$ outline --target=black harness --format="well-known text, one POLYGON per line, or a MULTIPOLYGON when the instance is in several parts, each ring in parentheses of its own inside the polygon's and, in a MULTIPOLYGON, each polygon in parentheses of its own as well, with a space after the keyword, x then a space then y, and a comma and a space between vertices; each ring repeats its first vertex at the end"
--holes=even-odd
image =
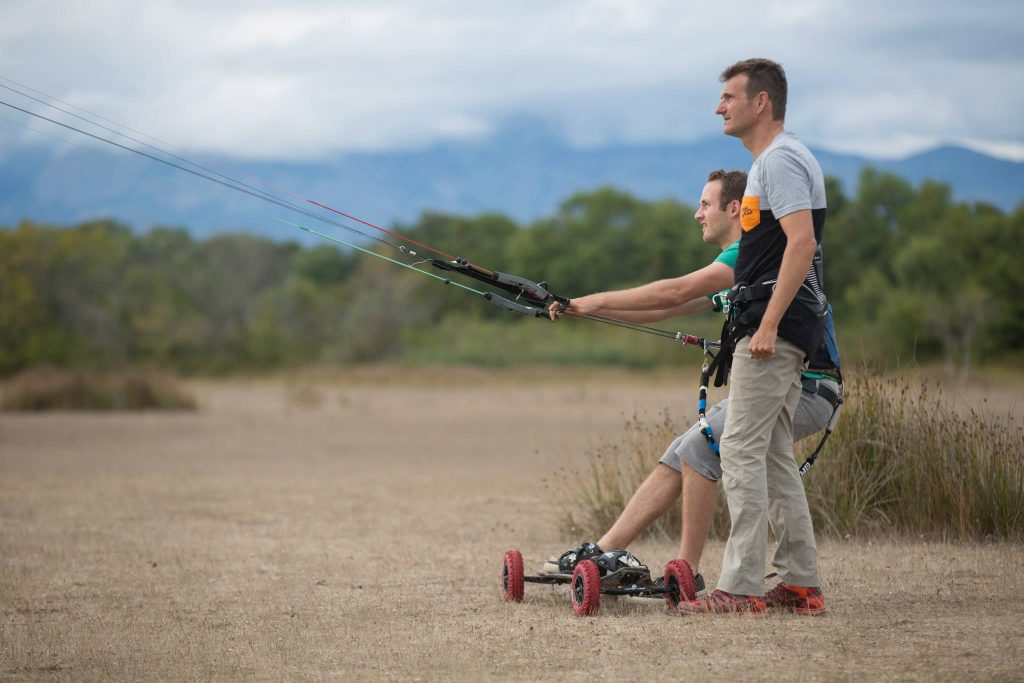
MULTIPOLYGON (((713 453, 720 456, 720 449, 706 416, 708 387, 711 373, 716 373, 715 386, 721 386, 727 382, 736 343, 759 327, 763 308, 755 315, 748 315, 743 307, 768 301, 774 291, 775 280, 757 284, 733 286, 723 306, 727 318, 722 331, 721 346, 718 355, 713 355, 707 347, 701 373, 698 403, 698 426, 713 453)), ((843 381, 832 327, 825 329, 825 316, 831 313, 827 304, 821 304, 817 296, 803 283, 795 301, 801 299, 801 305, 821 306, 819 331, 815 335, 819 341, 814 350, 808 353, 811 366, 808 371, 828 377, 835 385, 828 381, 801 376, 802 391, 823 397, 832 407, 832 413, 820 441, 814 451, 798 469, 802 476, 814 464, 838 421, 843 398, 843 381)), ((820 270, 820 249, 814 265, 820 270)))
MULTIPOLYGON (((801 476, 805 474, 815 462, 836 425, 844 399, 841 374, 836 369, 834 378, 829 371, 829 380, 824 380, 801 376, 802 391, 813 395, 817 395, 825 399, 832 407, 832 412, 821 439, 812 454, 806 458, 798 470, 801 476), (836 382, 836 389, 832 387, 831 382, 836 382)), ((714 437, 713 431, 706 417, 708 384, 712 366, 717 359, 705 348, 705 359, 702 365, 698 401, 698 427, 714 454, 720 457, 720 446, 714 437)))
MULTIPOLYGON (((721 332, 721 351, 711 364, 711 371, 715 373, 714 386, 719 387, 727 384, 736 344, 745 337, 754 333, 759 327, 769 301, 775 289, 776 280, 767 280, 756 284, 737 283, 729 292, 727 317, 721 332)), ((799 346, 809 358, 822 341, 824 316, 827 309, 827 302, 821 301, 805 281, 799 289, 779 326, 779 336, 799 346), (796 315, 790 315, 795 310, 800 312, 796 315)))

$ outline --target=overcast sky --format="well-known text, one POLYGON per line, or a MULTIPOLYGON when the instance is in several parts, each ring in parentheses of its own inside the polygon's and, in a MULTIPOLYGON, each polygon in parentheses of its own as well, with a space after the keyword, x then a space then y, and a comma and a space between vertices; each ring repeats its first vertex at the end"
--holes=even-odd
MULTIPOLYGON (((0 6, 0 75, 190 149, 252 157, 313 158, 352 149, 392 149, 487 135, 508 121, 526 117, 547 122, 574 145, 589 146, 620 142, 685 141, 721 134, 715 114, 721 69, 742 57, 767 56, 782 62, 791 82, 787 127, 814 146, 878 157, 897 157, 942 143, 960 143, 1007 158, 1024 159, 1024 1, 791 0, 779 3, 587 0, 492 2, 485 0, 333 0, 178 0, 4 0, 0 6)), ((28 132, 0 121, 0 146, 23 140, 28 132)), ((25 102, 1 89, 0 101, 25 102)), ((0 110, 6 120, 26 117, 0 110)))

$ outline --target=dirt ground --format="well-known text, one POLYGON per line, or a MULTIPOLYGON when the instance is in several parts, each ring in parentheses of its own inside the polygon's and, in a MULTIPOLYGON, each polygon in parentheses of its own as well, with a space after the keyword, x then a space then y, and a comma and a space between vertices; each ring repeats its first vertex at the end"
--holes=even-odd
MULTIPOLYGON (((528 584, 524 604, 502 603, 498 585, 503 551, 522 549, 529 570, 575 541, 558 531, 558 496, 541 481, 560 464, 577 459, 584 445, 622 428, 624 413, 673 405, 688 416, 694 399, 691 386, 664 375, 460 371, 406 374, 384 370, 299 380, 195 384, 202 410, 188 414, 0 414, 0 679, 259 679, 356 677, 372 680, 965 680, 1024 680, 1024 548, 1016 544, 952 545, 910 541, 823 540, 821 561, 830 612, 826 617, 679 617, 653 601, 607 600, 595 618, 573 617, 563 589, 528 584)), ((646 542, 633 549, 659 572, 675 544, 646 542)), ((709 547, 702 571, 712 582, 719 572, 721 543, 709 547)))

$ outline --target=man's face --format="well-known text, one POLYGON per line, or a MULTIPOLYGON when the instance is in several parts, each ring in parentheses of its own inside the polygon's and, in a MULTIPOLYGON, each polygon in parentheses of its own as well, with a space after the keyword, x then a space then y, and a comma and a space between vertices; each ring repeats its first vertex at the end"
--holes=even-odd
POLYGON ((747 87, 749 79, 746 74, 739 74, 724 82, 719 104, 715 113, 723 117, 723 132, 727 135, 741 137, 755 122, 754 102, 747 96, 747 87))
POLYGON ((715 244, 724 247, 729 245, 721 244, 729 237, 731 226, 731 219, 727 209, 721 209, 721 181, 714 180, 705 184, 700 198, 698 210, 695 214, 695 219, 701 224, 703 241, 709 244, 715 244))

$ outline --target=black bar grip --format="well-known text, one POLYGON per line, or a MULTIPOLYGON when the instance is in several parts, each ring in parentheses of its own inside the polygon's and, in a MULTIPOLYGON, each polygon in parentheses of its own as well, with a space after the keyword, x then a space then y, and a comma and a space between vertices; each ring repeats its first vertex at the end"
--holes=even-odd
POLYGON ((528 307, 492 293, 488 292, 484 294, 484 298, 502 308, 530 317, 543 318, 547 318, 546 313, 536 308, 528 307))

